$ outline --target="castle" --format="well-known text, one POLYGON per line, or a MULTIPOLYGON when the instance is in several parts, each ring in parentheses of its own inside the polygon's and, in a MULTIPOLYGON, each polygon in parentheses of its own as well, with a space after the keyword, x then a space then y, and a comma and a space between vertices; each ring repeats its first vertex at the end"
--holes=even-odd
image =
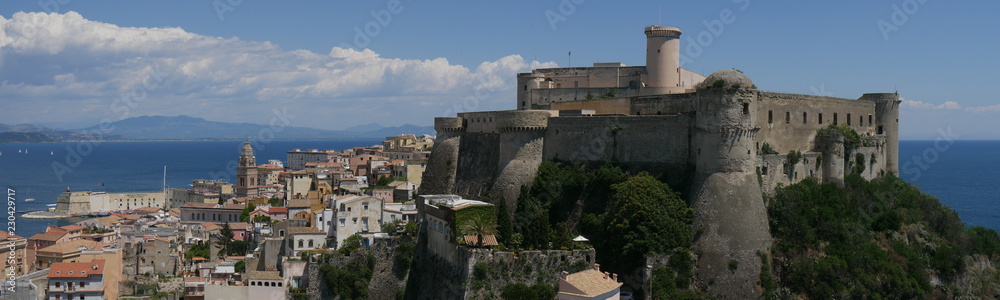
MULTIPOLYGON (((629 67, 619 63, 599 63, 586 67, 540 69, 517 75, 517 110, 458 113, 457 117, 435 118, 437 138, 424 178, 421 194, 455 194, 474 199, 490 196, 495 201, 514 203, 522 185, 531 185, 540 163, 549 159, 597 166, 611 161, 628 169, 666 175, 669 181, 688 178, 689 197, 696 214, 695 227, 702 231, 694 242, 702 253, 698 259, 699 279, 714 279, 713 293, 752 297, 761 263, 756 254, 771 247, 766 210, 762 196, 781 184, 790 184, 812 177, 824 182, 840 182, 851 171, 870 179, 885 173, 898 174, 898 111, 900 99, 897 93, 874 93, 851 99, 760 91, 746 75, 736 70, 721 70, 706 77, 679 67, 680 28, 651 26, 644 29, 647 39, 646 66, 629 67), (830 125, 846 125, 861 135, 858 141, 845 140, 843 135, 819 133, 830 125), (724 266, 733 259, 739 262, 740 270, 732 272, 724 266)), ((675 187, 683 182, 670 182, 675 187)))

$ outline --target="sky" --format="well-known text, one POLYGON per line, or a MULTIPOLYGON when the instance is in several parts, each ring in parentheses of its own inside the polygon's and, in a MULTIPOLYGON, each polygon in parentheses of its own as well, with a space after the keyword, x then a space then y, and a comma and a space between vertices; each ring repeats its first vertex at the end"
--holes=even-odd
POLYGON ((143 115, 185 115, 226 122, 270 123, 278 120, 292 126, 338 129, 374 122, 387 126, 432 124, 433 118, 465 111, 515 109, 515 74, 538 68, 610 62, 645 65, 643 27, 656 24, 682 28, 682 67, 704 74, 733 67, 746 73, 761 90, 823 95, 855 99, 864 93, 899 91, 901 98, 901 139, 932 139, 958 136, 962 139, 1000 139, 1000 100, 995 97, 1000 63, 997 57, 1000 1, 875 0, 863 1, 722 0, 708 1, 433 1, 411 0, 350 1, 125 1, 35 0, 0 2, 0 124, 32 123, 61 128, 76 128, 143 115))

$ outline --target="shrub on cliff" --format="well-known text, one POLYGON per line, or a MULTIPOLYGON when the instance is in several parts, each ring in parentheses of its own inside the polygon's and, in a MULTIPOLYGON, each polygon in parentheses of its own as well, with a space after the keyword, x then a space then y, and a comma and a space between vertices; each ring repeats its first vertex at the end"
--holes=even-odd
POLYGON ((972 254, 997 255, 1000 251, 1000 238, 995 231, 978 227, 966 230, 956 214, 933 197, 919 192, 916 188, 891 175, 867 181, 854 173, 845 178, 844 187, 831 183, 820 184, 811 178, 776 190, 775 195, 768 200, 771 232, 775 241, 773 250, 776 276, 783 288, 793 293, 811 298, 926 298, 945 293, 957 293, 954 278, 964 271, 963 257, 972 254), (937 276, 943 285, 931 285, 930 275, 937 276))

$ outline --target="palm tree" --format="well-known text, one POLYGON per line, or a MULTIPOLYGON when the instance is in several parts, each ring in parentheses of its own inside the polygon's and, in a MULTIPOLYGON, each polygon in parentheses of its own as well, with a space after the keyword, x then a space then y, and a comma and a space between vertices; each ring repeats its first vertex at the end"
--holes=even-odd
POLYGON ((495 234, 497 226, 489 215, 485 214, 477 214, 466 220, 462 229, 464 233, 476 234, 478 240, 476 246, 481 248, 483 241, 483 236, 488 235, 495 234))

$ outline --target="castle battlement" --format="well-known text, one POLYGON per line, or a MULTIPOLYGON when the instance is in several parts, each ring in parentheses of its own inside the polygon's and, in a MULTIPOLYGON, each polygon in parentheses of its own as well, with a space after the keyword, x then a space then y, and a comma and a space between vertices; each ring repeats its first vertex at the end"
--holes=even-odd
POLYGON ((760 261, 757 253, 771 247, 766 212, 761 194, 812 177, 822 182, 842 182, 846 174, 855 173, 869 179, 888 173, 898 173, 898 124, 900 97, 895 93, 870 93, 855 99, 760 91, 749 77, 737 70, 721 70, 707 77, 678 67, 680 29, 653 26, 646 28, 646 66, 627 67, 620 64, 603 64, 587 67, 541 69, 517 75, 517 111, 460 112, 456 118, 435 118, 438 134, 421 189, 422 193, 455 194, 474 199, 490 198, 515 207, 520 189, 533 181, 540 163, 549 159, 598 167, 611 162, 632 172, 643 171, 659 175, 678 189, 686 189, 695 212, 695 226, 704 230, 696 242, 701 252, 698 263, 721 265, 733 260, 739 261, 739 272, 710 268, 700 277, 716 279, 716 286, 738 291, 732 298, 759 298, 753 284, 759 275, 760 261), (858 132, 862 142, 848 149, 842 136, 819 135, 820 130, 833 125, 858 132))

